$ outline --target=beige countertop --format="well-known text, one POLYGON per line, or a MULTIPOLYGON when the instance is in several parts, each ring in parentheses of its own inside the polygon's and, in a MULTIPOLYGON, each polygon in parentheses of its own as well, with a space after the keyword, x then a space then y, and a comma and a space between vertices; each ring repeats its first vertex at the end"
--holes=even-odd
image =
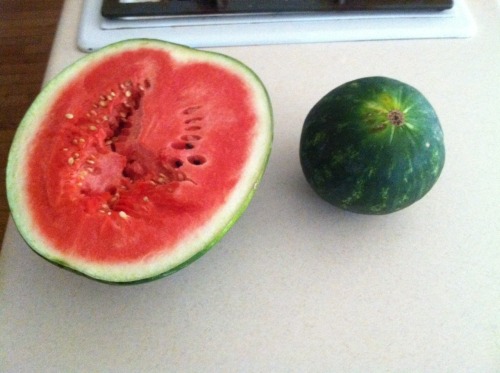
MULTIPOLYGON (((151 283, 130 287, 109 286, 72 274, 42 260, 25 245, 10 221, 0 254, 0 371, 5 372, 338 372, 499 372, 500 368, 500 152, 499 118, 500 96, 500 13, 498 1, 468 1, 478 31, 472 38, 352 42, 211 48, 243 61, 259 75, 269 91, 275 114, 275 143, 268 168, 251 205, 229 233, 204 257, 172 276, 151 283), (385 216, 362 216, 341 211, 321 201, 308 187, 299 165, 298 146, 303 120, 314 103, 333 88, 349 80, 372 75, 383 75, 404 81, 418 88, 434 105, 445 133, 446 163, 440 179, 428 195, 410 208, 385 216)), ((75 44, 81 0, 66 0, 47 72, 47 80, 81 55, 75 44)))

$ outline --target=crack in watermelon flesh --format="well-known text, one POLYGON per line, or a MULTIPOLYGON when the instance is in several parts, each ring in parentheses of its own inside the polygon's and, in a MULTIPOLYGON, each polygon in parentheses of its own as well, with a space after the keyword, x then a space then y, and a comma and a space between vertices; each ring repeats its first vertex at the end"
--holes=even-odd
POLYGON ((115 54, 90 66, 61 90, 41 121, 28 161, 28 189, 29 201, 37 226, 63 255, 103 263, 129 262, 143 260, 178 244, 183 237, 201 226, 231 194, 247 161, 255 134, 256 115, 249 89, 239 77, 216 65, 201 61, 179 62, 160 51, 139 49, 115 54))

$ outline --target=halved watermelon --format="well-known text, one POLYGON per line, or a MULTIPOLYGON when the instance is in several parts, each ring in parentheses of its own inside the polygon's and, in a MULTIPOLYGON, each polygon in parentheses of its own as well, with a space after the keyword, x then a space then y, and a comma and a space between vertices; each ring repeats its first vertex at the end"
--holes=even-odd
POLYGON ((14 220, 23 238, 36 253, 56 264, 101 281, 116 283, 132 283, 158 278, 174 272, 202 255, 224 235, 246 208, 265 170, 272 144, 272 115, 270 102, 263 84, 249 68, 227 56, 159 41, 142 39, 121 42, 84 57, 66 69, 45 86, 21 122, 10 151, 7 170, 8 199, 14 220))

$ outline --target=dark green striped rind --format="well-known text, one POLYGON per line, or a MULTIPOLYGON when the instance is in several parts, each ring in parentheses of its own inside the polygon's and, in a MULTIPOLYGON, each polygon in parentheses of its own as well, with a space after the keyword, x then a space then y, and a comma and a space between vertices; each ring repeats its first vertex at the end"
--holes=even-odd
POLYGON ((445 153, 442 130, 437 115, 429 102, 418 90, 402 82, 384 77, 368 77, 349 82, 331 91, 312 108, 305 120, 300 143, 300 160, 305 177, 316 192, 325 200, 340 208, 359 213, 372 214, 386 214, 405 208, 423 197, 436 182, 444 165, 445 153))

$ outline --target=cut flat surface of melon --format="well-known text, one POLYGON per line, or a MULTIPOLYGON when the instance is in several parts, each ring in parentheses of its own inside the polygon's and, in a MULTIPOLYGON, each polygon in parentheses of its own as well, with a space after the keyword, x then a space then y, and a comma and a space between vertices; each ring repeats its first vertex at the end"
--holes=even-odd
POLYGON ((117 43, 85 57, 63 71, 46 86, 29 109, 19 127, 10 152, 7 173, 8 198, 14 220, 21 234, 32 249, 49 261, 102 281, 113 282, 136 282, 160 277, 177 270, 203 254, 222 237, 243 212, 250 201, 266 167, 272 144, 272 115, 270 102, 263 84, 249 68, 227 56, 154 40, 141 39, 117 43))

